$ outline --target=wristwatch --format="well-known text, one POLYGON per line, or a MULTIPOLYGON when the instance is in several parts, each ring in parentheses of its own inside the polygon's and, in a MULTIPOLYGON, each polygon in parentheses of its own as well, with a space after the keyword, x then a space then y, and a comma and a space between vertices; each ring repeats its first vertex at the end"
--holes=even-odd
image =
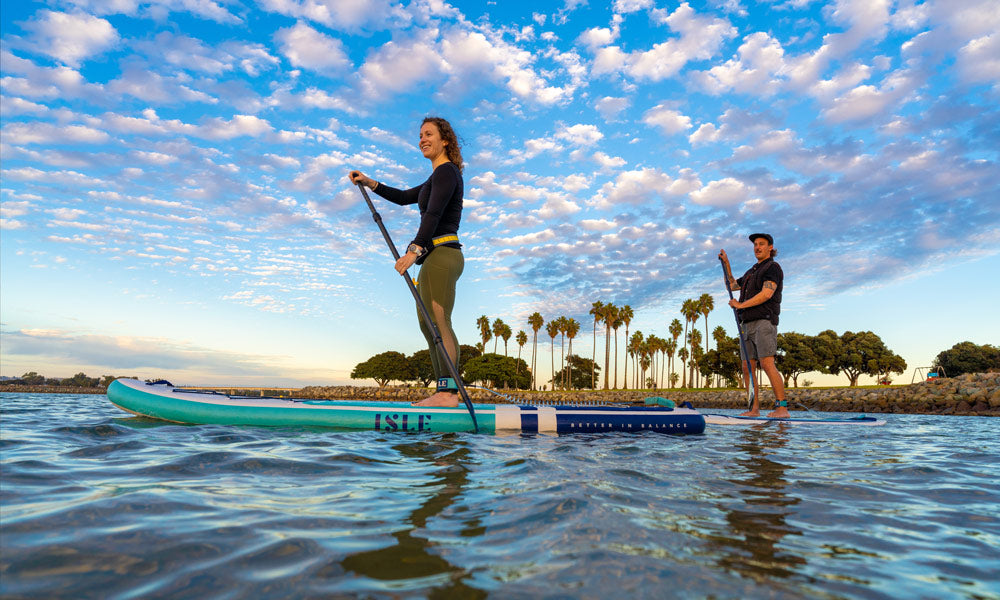
POLYGON ((413 252, 419 258, 425 254, 426 250, 422 247, 412 242, 407 248, 407 253, 413 252))

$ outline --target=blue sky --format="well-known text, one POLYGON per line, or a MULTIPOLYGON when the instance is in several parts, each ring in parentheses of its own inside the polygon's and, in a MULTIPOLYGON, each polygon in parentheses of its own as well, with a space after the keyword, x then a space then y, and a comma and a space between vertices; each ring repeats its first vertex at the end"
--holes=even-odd
MULTIPOLYGON (((526 315, 571 316, 583 324, 575 349, 589 356, 593 323, 587 312, 595 300, 631 305, 637 314, 630 329, 664 337, 684 298, 715 295, 709 326, 735 330, 716 256, 724 246, 740 271, 753 260, 748 232, 771 232, 786 276, 781 330, 814 334, 826 329, 875 331, 910 365, 902 380, 956 342, 1000 343, 996 298, 1000 292, 1000 14, 995 1, 794 0, 487 2, 360 0, 56 0, 5 3, 1 16, 2 268, 2 375, 134 374, 188 384, 296 385, 347 383, 353 365, 387 348, 409 353, 423 347, 411 299, 357 190, 344 177, 352 167, 399 187, 418 185, 430 171, 415 144, 424 115, 448 117, 464 141, 466 206, 461 232, 467 260, 454 319, 462 343, 478 341, 475 319, 484 314, 530 332, 526 315)), ((415 210, 381 204, 381 212, 398 245, 410 241, 418 223, 415 210)), ((539 339, 540 379, 548 379, 548 339, 539 339)))

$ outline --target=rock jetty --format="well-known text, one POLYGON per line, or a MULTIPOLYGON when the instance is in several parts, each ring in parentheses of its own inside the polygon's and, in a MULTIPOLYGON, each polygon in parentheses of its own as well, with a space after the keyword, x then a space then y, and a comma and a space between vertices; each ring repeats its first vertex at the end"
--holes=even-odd
MULTIPOLYGON (((815 411, 842 412, 1000 416, 1000 373, 976 373, 901 386, 849 388, 791 388, 786 391, 791 410, 805 406, 815 411)), ((664 390, 555 391, 551 392, 510 391, 509 395, 517 401, 532 404, 591 404, 612 402, 633 403, 650 396, 665 396, 679 403, 687 401, 699 409, 742 408, 746 406, 745 391, 732 389, 690 391, 673 389, 664 390)), ((330 386, 301 388, 295 396, 308 398, 413 401, 427 396, 427 388, 395 387, 330 386)), ((504 401, 490 392, 473 389, 468 392, 474 402, 504 401)), ((762 393, 761 408, 770 408, 774 402, 773 392, 766 388, 762 393)))

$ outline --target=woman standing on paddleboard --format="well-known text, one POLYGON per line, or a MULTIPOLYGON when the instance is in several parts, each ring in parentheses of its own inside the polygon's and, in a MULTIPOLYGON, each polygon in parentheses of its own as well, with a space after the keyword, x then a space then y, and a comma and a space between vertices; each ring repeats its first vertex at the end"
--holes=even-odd
MULTIPOLYGON (((432 173, 426 181, 414 188, 402 190, 385 185, 356 170, 349 172, 350 182, 363 184, 385 199, 398 205, 418 204, 420 214, 420 225, 414 238, 394 266, 401 275, 414 264, 421 265, 417 282, 420 296, 439 332, 444 346, 454 365, 458 366, 460 346, 451 323, 451 316, 454 305, 456 285, 464 269, 464 261, 458 235, 463 205, 464 187, 462 172, 464 167, 458 138, 448 120, 436 117, 427 117, 422 122, 419 138, 419 147, 424 157, 431 161, 432 173)), ((418 312, 419 325, 429 345, 432 364, 438 381, 437 392, 417 404, 424 406, 457 406, 459 402, 458 385, 450 377, 444 360, 439 356, 432 334, 418 312)))

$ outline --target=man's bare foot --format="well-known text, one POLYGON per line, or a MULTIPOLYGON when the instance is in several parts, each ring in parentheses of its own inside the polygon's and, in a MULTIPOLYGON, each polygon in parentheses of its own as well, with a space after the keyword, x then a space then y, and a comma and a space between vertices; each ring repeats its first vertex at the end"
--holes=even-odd
POLYGON ((459 400, 458 394, 451 392, 439 391, 427 398, 418 402, 413 402, 412 405, 417 406, 444 407, 454 407, 458 406, 459 400))
POLYGON ((769 418, 792 418, 787 408, 788 407, 780 406, 766 416, 769 418))
POLYGON ((759 410, 753 410, 742 413, 740 416, 747 417, 759 417, 760 415, 759 410))

